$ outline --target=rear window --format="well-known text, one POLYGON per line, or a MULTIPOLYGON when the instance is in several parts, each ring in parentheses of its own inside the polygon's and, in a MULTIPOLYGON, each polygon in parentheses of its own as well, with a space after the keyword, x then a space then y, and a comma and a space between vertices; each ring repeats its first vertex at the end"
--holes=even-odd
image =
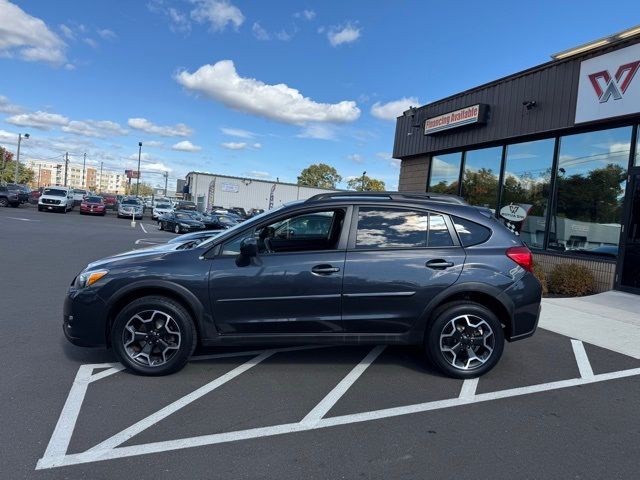
POLYGON ((454 223, 455 229, 458 234, 462 245, 466 247, 483 243, 487 241, 491 235, 491 230, 488 228, 471 221, 458 217, 453 216, 452 218, 454 223))

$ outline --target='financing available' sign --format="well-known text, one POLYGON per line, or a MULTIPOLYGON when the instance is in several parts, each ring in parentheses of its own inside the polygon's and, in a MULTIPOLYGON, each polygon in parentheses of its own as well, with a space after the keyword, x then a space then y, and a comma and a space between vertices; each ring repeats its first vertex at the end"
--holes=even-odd
POLYGON ((441 115, 427 119, 425 122, 424 134, 427 135, 471 124, 485 123, 486 119, 487 105, 481 104, 477 104, 441 115))

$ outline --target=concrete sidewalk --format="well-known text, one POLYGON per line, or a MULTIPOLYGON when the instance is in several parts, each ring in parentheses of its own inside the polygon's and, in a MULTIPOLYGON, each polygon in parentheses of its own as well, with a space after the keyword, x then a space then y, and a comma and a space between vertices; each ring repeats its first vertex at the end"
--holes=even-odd
POLYGON ((590 296, 573 298, 544 298, 542 304, 542 310, 539 325, 542 328, 571 337, 640 359, 640 296, 616 291, 610 291, 590 296))

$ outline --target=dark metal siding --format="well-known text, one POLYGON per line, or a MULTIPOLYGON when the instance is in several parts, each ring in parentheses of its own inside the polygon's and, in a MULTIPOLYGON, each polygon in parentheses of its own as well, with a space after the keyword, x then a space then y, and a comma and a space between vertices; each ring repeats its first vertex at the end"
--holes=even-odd
POLYGON ((567 60, 551 62, 419 108, 415 119, 400 116, 397 121, 393 157, 403 159, 409 157, 485 144, 503 142, 508 139, 533 135, 574 127, 574 121, 580 64, 583 60, 640 42, 640 38, 635 38, 567 60), (423 128, 415 128, 412 124, 424 125, 426 119, 479 103, 489 104, 489 116, 486 124, 459 128, 433 135, 423 135, 423 128), (528 111, 523 105, 523 101, 536 101, 538 106, 528 111))

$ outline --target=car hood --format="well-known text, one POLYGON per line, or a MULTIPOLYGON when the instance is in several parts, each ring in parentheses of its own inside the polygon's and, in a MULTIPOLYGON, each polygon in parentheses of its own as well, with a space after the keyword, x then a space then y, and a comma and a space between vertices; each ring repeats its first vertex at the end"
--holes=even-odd
POLYGON ((189 218, 191 219, 176 219, 174 220, 178 223, 182 223, 192 225, 197 225, 202 224, 202 222, 198 220, 193 219, 189 218))
POLYGON ((159 256, 176 251, 183 245, 189 242, 189 239, 188 241, 169 244, 165 243, 128 251, 120 253, 92 262, 87 265, 87 269, 93 269, 106 266, 111 263, 118 262, 123 260, 140 259, 156 256, 159 256))

